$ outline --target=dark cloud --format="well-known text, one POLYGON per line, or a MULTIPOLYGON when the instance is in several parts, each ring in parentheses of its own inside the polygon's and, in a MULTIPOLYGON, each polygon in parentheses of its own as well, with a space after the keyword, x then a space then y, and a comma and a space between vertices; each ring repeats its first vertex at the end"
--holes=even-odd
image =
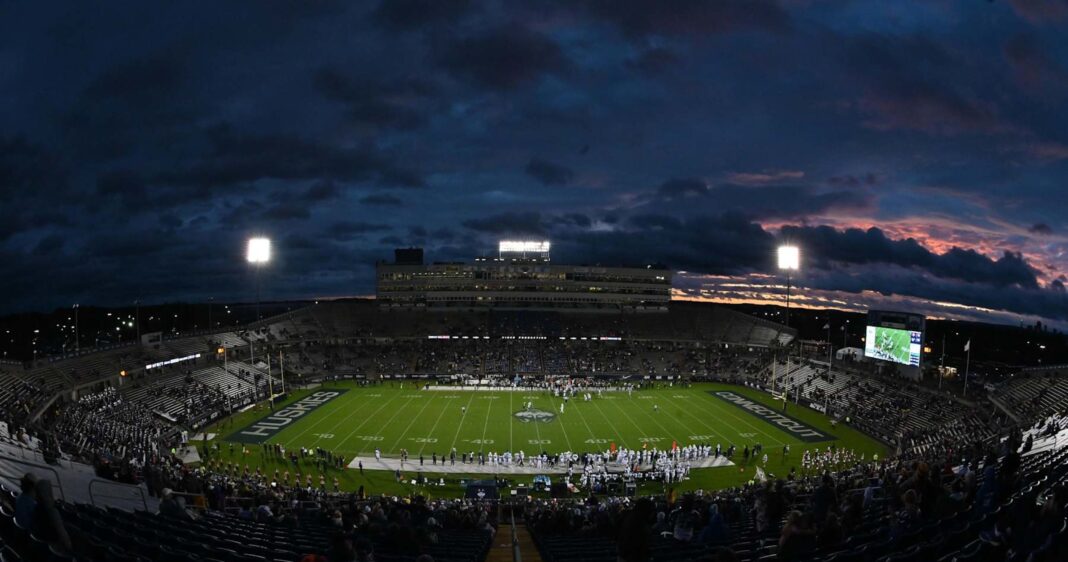
POLYGON ((666 181, 658 187, 657 192, 659 196, 671 199, 677 198, 697 196, 706 196, 709 192, 709 188, 706 182, 700 179, 674 179, 666 181))
POLYGON ((358 237, 368 233, 385 231, 390 230, 389 226, 384 224, 364 222, 360 221, 341 221, 331 225, 327 230, 328 234, 337 239, 346 240, 358 237))
POLYGON ((878 130, 908 130, 947 136, 969 133, 1002 133, 1012 131, 1012 126, 1002 121, 991 103, 943 89, 930 84, 907 84, 870 93, 859 101, 858 108, 868 116, 863 125, 878 130))
POLYGON ((474 3, 470 0, 383 0, 374 11, 374 17, 379 21, 394 29, 418 29, 437 24, 448 23, 454 23, 470 12, 474 3))
POLYGON ((1064 0, 1009 0, 1009 3, 1019 16, 1034 24, 1055 24, 1063 21, 1068 18, 1068 1, 1064 0))
POLYGON ((33 143, 23 137, 18 136, 7 138, 0 138, 0 196, 6 201, 13 201, 45 193, 56 194, 65 192, 67 185, 64 165, 58 156, 44 147, 33 143))
POLYGON ((643 73, 649 75, 658 75, 680 62, 680 57, 673 51, 669 49, 661 47, 652 47, 641 51, 638 55, 625 61, 625 65, 629 68, 643 73))
POLYGON ((176 229, 181 227, 184 223, 183 219, 180 218, 171 213, 164 213, 159 216, 159 225, 167 229, 176 229))
POLYGON ((334 199, 340 196, 341 190, 337 183, 331 180, 325 180, 314 183, 302 192, 299 198, 301 201, 315 203, 334 199))
POLYGON ((789 14, 774 0, 685 0, 673 2, 649 2, 642 0, 560 0, 568 9, 584 11, 617 26, 621 32, 630 37, 642 37, 650 35, 681 35, 698 37, 707 35, 751 30, 780 33, 788 31, 791 26, 789 14))
POLYGON ((828 184, 835 186, 848 187, 873 186, 879 183, 879 178, 873 173, 869 172, 861 175, 854 175, 850 174, 828 177, 828 184))
POLYGON ((561 73, 570 65, 559 45, 547 36, 516 23, 511 23, 468 36, 451 40, 442 47, 437 57, 439 64, 456 78, 490 90, 509 90, 539 79, 544 75, 561 73))
POLYGON ((547 231, 542 221, 541 213, 535 212, 506 212, 485 217, 475 218, 462 221, 463 226, 474 231, 493 234, 505 234, 522 235, 543 234, 547 231))
POLYGON ((90 82, 62 121, 68 144, 92 158, 116 158, 126 156, 144 148, 146 144, 154 145, 172 140, 176 131, 187 129, 189 124, 195 121, 196 101, 185 92, 188 70, 177 58, 164 55, 121 62, 108 68, 90 82))
POLYGON ((853 189, 823 189, 807 184, 766 184, 740 185, 727 183, 711 186, 704 180, 696 178, 668 180, 661 184, 644 203, 649 209, 668 210, 681 214, 716 212, 720 213, 728 211, 760 219, 804 218, 811 215, 825 213, 833 210, 860 209, 870 208, 874 203, 873 195, 865 191, 853 189))
POLYGON ((824 268, 830 268, 837 264, 859 264, 880 263, 920 269, 934 276, 955 279, 999 287, 1016 286, 1027 288, 1038 288, 1036 271, 1018 254, 1010 252, 995 260, 970 249, 952 248, 944 254, 933 253, 914 239, 895 240, 888 237, 879 228, 837 230, 828 226, 784 226, 779 235, 784 239, 799 243, 805 250, 806 261, 824 268))
POLYGON ((1035 223, 1029 228, 1029 232, 1036 234, 1043 235, 1049 235, 1053 233, 1053 229, 1048 224, 1042 223, 1035 223))
POLYGON ((1045 47, 1034 34, 1019 34, 1006 41, 1004 48, 1005 57, 1012 67, 1017 81, 1022 87, 1035 94, 1046 97, 1060 97, 1068 88, 1068 70, 1053 57, 1049 49, 1045 47))
POLYGON ((50 9, 46 3, 8 2, 0 29, 0 261, 9 265, 0 281, 8 309, 71 302, 126 302, 134 292, 152 300, 245 298, 248 271, 239 256, 246 236, 260 232, 276 240, 278 260, 269 270, 273 295, 371 294, 374 260, 389 257, 389 246, 419 243, 436 259, 464 259, 486 250, 489 240, 508 235, 549 237, 561 262, 664 263, 693 272, 769 272, 782 224, 793 224, 806 252, 805 283, 853 291, 898 291, 1019 311, 1053 310, 1063 295, 1064 247, 1063 180, 1068 159, 1068 72, 1059 32, 1067 13, 1064 0, 937 3, 909 0, 886 4, 753 0, 531 0, 489 3, 460 0, 265 2, 214 3, 192 0, 166 8, 119 2, 50 9), (885 231, 814 230, 823 223, 889 225, 885 231), (916 232, 917 241, 893 239, 890 232, 916 232))
POLYGON ((375 78, 353 79, 334 69, 325 68, 317 72, 314 79, 315 87, 326 99, 341 103, 346 107, 346 115, 354 123, 377 127, 390 127, 402 130, 410 130, 421 126, 428 118, 435 89, 429 82, 414 78, 403 78, 385 82, 375 78))
POLYGON ((395 196, 387 194, 373 194, 360 198, 359 202, 364 205, 379 206, 399 206, 403 204, 402 200, 395 196))
POLYGON ((96 179, 96 194, 105 198, 116 197, 126 206, 143 205, 147 200, 147 187, 144 180, 137 174, 130 170, 111 170, 100 173, 96 179))
POLYGON ((551 217, 550 221, 552 225, 566 228, 570 227, 582 229, 586 229, 592 227, 593 221, 588 215, 581 213, 566 213, 561 215, 556 215, 551 217))
POLYGON ((217 127, 208 134, 211 150, 185 167, 157 173, 153 179, 155 183, 178 187, 211 188, 247 184, 261 180, 327 180, 374 184, 389 187, 419 187, 424 185, 424 179, 416 172, 397 165, 371 148, 352 149, 326 145, 291 135, 256 135, 239 133, 228 127, 217 127))
POLYGON ((574 171, 565 166, 557 164, 541 158, 535 157, 530 160, 524 169, 526 174, 544 185, 551 186, 558 186, 565 185, 571 182, 574 177, 574 171))
POLYGON ((65 238, 57 234, 51 234, 41 239, 34 248, 33 253, 38 256, 47 256, 61 252, 65 244, 65 238))

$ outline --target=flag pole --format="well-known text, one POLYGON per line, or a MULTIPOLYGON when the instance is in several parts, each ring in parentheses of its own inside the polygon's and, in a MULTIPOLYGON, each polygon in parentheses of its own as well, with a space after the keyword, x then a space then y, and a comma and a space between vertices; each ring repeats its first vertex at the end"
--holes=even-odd
MULTIPOLYGON (((832 376, 833 370, 833 342, 832 338, 833 336, 830 323, 830 313, 828 316, 827 328, 828 336, 828 370, 827 375, 829 383, 832 376)), ((828 402, 829 398, 825 395, 824 408, 824 414, 828 416, 828 402)))
POLYGON ((967 387, 969 375, 970 361, 970 338, 966 345, 966 370, 964 382, 963 396, 966 397, 967 393, 967 387))
POLYGON ((940 366, 939 391, 942 387, 942 382, 945 377, 944 365, 945 355, 946 339, 946 335, 943 331, 942 346, 942 350, 940 366))
POLYGON ((828 319, 827 327, 828 339, 828 378, 831 374, 833 369, 833 352, 832 333, 830 324, 830 320, 828 319))

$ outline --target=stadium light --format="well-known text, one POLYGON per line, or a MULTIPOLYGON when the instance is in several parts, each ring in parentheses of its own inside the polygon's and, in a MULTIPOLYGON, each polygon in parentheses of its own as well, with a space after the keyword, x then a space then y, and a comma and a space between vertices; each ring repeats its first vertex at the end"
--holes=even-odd
POLYGON ((271 255, 271 242, 268 238, 258 237, 248 240, 246 257, 248 262, 252 264, 261 264, 269 262, 271 255))
POLYGON ((793 271, 799 270, 800 262, 800 252, 798 246, 787 245, 778 247, 778 266, 780 270, 793 271))

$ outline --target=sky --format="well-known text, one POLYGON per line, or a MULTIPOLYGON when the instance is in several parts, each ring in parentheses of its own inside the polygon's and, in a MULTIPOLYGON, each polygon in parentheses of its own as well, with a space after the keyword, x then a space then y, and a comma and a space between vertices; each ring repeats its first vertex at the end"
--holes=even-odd
POLYGON ((472 0, 149 2, 0 2, 0 312, 42 310, 71 305, 250 299, 252 274, 242 255, 247 237, 262 234, 274 240, 275 259, 261 274, 265 299, 373 295, 375 263, 400 246, 424 246, 429 260, 456 260, 489 253, 501 237, 552 239, 555 262, 614 264, 661 263, 675 270, 678 297, 730 302, 779 299, 783 282, 774 269, 775 246, 787 241, 802 247, 802 270, 790 280, 802 306, 911 308, 939 317, 1068 325, 1068 16, 1067 0, 707 0, 518 0, 483 2, 472 0))

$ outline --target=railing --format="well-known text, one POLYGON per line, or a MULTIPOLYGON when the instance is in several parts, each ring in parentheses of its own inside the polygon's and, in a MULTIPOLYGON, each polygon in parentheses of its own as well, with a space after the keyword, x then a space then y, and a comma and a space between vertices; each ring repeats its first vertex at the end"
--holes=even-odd
POLYGON ((521 550, 520 550, 516 527, 515 523, 514 510, 510 512, 510 516, 511 532, 512 550, 513 562, 522 562, 521 550))
POLYGON ((140 486, 119 483, 102 479, 96 478, 90 481, 89 488, 89 493, 90 501, 95 507, 97 504, 97 498, 109 499, 130 500, 136 499, 134 495, 94 494, 94 487, 107 485, 122 490, 136 490, 137 496, 140 500, 143 510, 148 511, 148 503, 144 488, 140 486))
POLYGON ((21 474, 10 474, 6 472, 0 472, 0 476, 5 478, 14 483, 19 482, 25 472, 31 472, 38 473, 43 470, 51 473, 55 477, 52 480, 53 486, 59 491, 58 499, 65 501, 65 495, 62 482, 57 471, 53 467, 46 465, 21 459, 5 454, 0 454, 0 459, 14 464, 26 466, 34 469, 25 471, 21 474))
POLYGON ((206 496, 203 494, 199 494, 173 491, 171 495, 187 498, 184 508, 197 510, 202 512, 207 511, 208 507, 206 496))

